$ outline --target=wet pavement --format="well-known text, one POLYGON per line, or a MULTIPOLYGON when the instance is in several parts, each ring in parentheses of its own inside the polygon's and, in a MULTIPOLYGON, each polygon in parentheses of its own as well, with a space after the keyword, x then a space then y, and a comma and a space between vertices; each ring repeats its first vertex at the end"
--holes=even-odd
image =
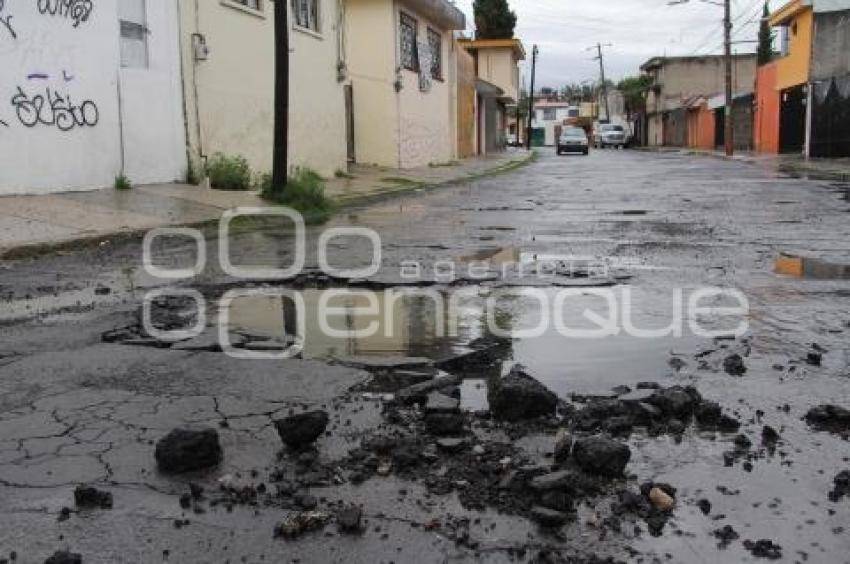
MULTIPOLYGON (((217 240, 209 239, 206 270, 176 287, 197 290, 208 304, 203 332, 196 340, 173 344, 150 338, 139 328, 139 309, 147 292, 167 285, 142 269, 140 241, 124 241, 0 266, 0 561, 14 551, 19 562, 42 562, 58 549, 81 553, 85 562, 434 561, 484 559, 496 561, 589 561, 591 554, 621 561, 723 562, 758 561, 743 541, 768 539, 781 546, 782 561, 850 562, 850 499, 829 500, 834 475, 850 467, 847 436, 811 429, 803 419, 809 408, 826 403, 850 408, 850 283, 850 226, 845 188, 832 182, 790 178, 769 167, 680 155, 596 150, 588 158, 545 155, 525 169, 349 210, 326 226, 309 228, 306 275, 284 280, 235 279, 220 270, 217 240), (379 471, 360 486, 353 454, 379 430, 412 432, 427 451, 433 440, 419 431, 418 412, 396 411, 390 401, 400 387, 435 377, 460 377, 460 406, 470 412, 468 441, 513 467, 519 464, 551 466, 556 431, 576 424, 569 413, 646 383, 693 387, 737 419, 753 446, 740 451, 733 434, 688 424, 676 432, 637 428, 622 439, 632 448, 625 478, 608 481, 596 495, 577 495, 570 521, 562 527, 537 527, 523 502, 474 493, 474 462, 458 463, 457 455, 436 457, 429 469, 379 471), (498 425, 487 415, 489 384, 518 363, 562 400, 556 417, 524 426, 498 425), (369 226, 382 236, 382 269, 366 279, 320 275, 315 245, 323 228, 369 226), (205 425, 217 429, 225 457, 214 470, 175 477, 157 471, 154 444, 176 426, 205 425), (364 525, 360 535, 348 535, 332 524, 293 540, 274 538, 275 527, 303 506, 285 491, 290 482, 317 498, 317 511, 333 515, 336 502, 362 505, 364 525), (332 420, 309 470, 290 475, 290 459, 271 422, 306 407, 327 409, 332 420), (674 485, 676 505, 659 536, 651 534, 642 521, 610 520, 618 491, 649 481, 674 485), (696 335, 687 312, 688 297, 703 287, 737 288, 749 301, 748 332, 728 339, 735 322, 714 316, 704 321, 723 338, 696 335), (618 325, 657 332, 640 338, 634 330, 600 338, 564 337, 553 319, 570 328, 598 328, 584 313, 609 314, 613 303, 618 325), (234 358, 219 351, 221 316, 229 320, 222 331, 237 352, 280 352, 296 326, 303 325, 300 358, 273 360, 234 358), (113 509, 75 509, 73 489, 87 483, 114 494, 113 509), (337 337, 321 329, 317 306, 328 289, 357 289, 331 303, 343 312, 330 321, 337 337), (275 492, 235 501, 224 481, 275 492), (204 485, 208 497, 184 508, 179 501, 191 481, 204 485), (724 365, 731 353, 739 354, 747 372, 734 377, 724 365), (723 546, 713 533, 727 524, 740 536, 723 546), (530 331, 540 324, 540 334, 505 340, 499 330, 530 331), (762 444, 763 426, 779 430, 780 440, 762 444), (352 336, 375 322, 377 335, 352 336), (454 471, 459 475, 447 490, 441 480, 454 471), (307 481, 320 465, 326 478, 307 481), (708 499, 708 515, 696 502, 708 499)), ((291 232, 272 226, 233 235, 230 256, 241 265, 287 266, 293 257, 291 232)), ((369 242, 340 236, 328 245, 330 263, 342 269, 369 263, 369 242)), ((156 264, 183 269, 195 262, 195 246, 186 238, 156 244, 156 264)), ((163 310, 163 330, 180 318, 189 326, 198 318, 189 307, 153 303, 163 310)))

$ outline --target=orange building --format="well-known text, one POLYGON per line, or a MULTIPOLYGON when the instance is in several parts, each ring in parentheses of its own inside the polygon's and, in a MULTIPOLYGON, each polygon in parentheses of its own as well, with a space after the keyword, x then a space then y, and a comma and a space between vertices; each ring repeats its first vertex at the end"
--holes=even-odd
POLYGON ((775 154, 779 153, 780 118, 781 96, 777 84, 777 65, 775 61, 759 68, 756 79, 756 96, 754 122, 754 136, 755 148, 758 152, 775 154))
POLYGON ((688 108, 688 147, 703 150, 713 150, 715 147, 715 114, 709 107, 707 99, 701 96, 689 101, 688 108))

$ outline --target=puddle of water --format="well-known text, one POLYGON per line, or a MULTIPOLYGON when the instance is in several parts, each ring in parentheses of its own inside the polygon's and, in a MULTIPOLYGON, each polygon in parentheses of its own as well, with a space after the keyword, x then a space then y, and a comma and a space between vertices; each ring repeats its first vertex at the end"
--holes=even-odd
POLYGON ((489 403, 487 397, 487 381, 482 379, 465 379, 461 385, 461 408, 470 411, 483 411, 489 409, 489 403))
POLYGON ((283 339, 288 335, 294 335, 299 321, 303 323, 305 356, 317 358, 375 357, 421 357, 438 359, 449 356, 480 336, 480 310, 468 307, 465 299, 449 297, 448 292, 429 289, 414 289, 348 292, 329 299, 324 290, 306 289, 300 292, 304 306, 303 320, 298 320, 295 302, 288 297, 256 295, 236 298, 229 306, 230 330, 272 336, 283 339), (319 313, 323 300, 326 313, 324 317, 319 313))
MULTIPOLYGON (((684 336, 636 337, 632 333, 601 337, 564 336, 563 327, 592 330, 600 327, 586 319, 585 312, 589 310, 603 317, 621 317, 627 306, 623 301, 617 314, 610 313, 607 298, 575 291, 555 311, 558 289, 535 289, 537 297, 522 296, 523 287, 505 291, 475 286, 456 289, 392 289, 337 295, 325 304, 336 308, 334 315, 325 317, 323 328, 318 308, 326 290, 310 289, 301 291, 304 303, 304 354, 315 358, 420 357, 440 360, 461 352, 475 340, 505 331, 526 332, 513 340, 503 365, 492 368, 494 372, 507 370, 514 362, 523 364, 546 385, 563 397, 576 393, 598 393, 622 384, 631 385, 647 380, 661 380, 672 371, 667 364, 671 350, 697 347, 703 341, 691 335, 687 322, 683 322, 684 336), (560 315, 562 326, 554 319, 560 315)), ((230 329, 282 338, 293 334, 298 320, 295 305, 291 298, 276 296, 249 296, 235 299, 229 307, 230 329)), ((647 329, 665 328, 673 324, 673 300, 654 290, 639 290, 632 293, 631 322, 636 327, 647 329)), ((487 389, 474 380, 464 383, 464 403, 471 408, 480 408, 487 389)))
POLYGON ((818 259, 782 254, 775 260, 774 271, 778 274, 800 278, 827 280, 837 280, 850 279, 850 265, 846 264, 842 264, 832 263, 818 259))

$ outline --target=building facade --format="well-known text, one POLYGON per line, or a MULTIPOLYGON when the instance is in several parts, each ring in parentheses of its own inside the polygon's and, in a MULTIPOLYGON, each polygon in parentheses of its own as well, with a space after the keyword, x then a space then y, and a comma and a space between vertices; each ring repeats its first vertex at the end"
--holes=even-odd
POLYGON ((111 186, 121 174, 138 183, 173 182, 186 176, 186 151, 181 92, 177 2, 171 1, 120 0, 115 2, 0 2, 0 119, 0 194, 37 193, 111 186))
POLYGON ((519 39, 463 39, 458 43, 473 56, 477 79, 476 86, 477 104, 478 112, 476 118, 478 154, 486 154, 503 150, 507 144, 508 120, 508 108, 517 105, 520 97, 519 74, 519 62, 525 59, 525 48, 519 39))
MULTIPOLYGON (((180 2, 180 11, 185 107, 190 160, 195 171, 200 172, 208 158, 217 153, 245 157, 256 174, 271 172, 272 163, 274 115, 275 37, 274 6, 269 0, 220 0, 213 2, 180 2)), ((345 91, 338 71, 342 46, 341 5, 335 0, 290 0, 290 55, 289 159, 292 166, 310 167, 324 176, 346 167, 345 91)))
POLYGON ((756 146, 759 151, 770 153, 798 153, 814 157, 850 157, 850 31, 847 24, 850 20, 850 0, 792 0, 773 13, 770 18, 771 25, 779 29, 780 51, 778 58, 760 69, 756 95, 756 146))
POLYGON ((344 67, 352 98, 353 148, 352 160, 361 163, 397 168, 408 168, 448 162, 456 158, 458 139, 457 127, 458 105, 456 49, 452 31, 465 28, 464 14, 446 0, 346 0, 345 5, 345 54, 344 67))
POLYGON ((568 119, 580 117, 580 108, 567 102, 545 101, 536 102, 534 107, 533 128, 542 128, 544 131, 544 144, 547 146, 554 146, 561 131, 568 119))
MULTIPOLYGON (((688 136, 681 131, 666 131, 664 127, 675 127, 682 129, 687 123, 685 103, 697 96, 711 97, 725 90, 725 63, 722 55, 688 57, 654 57, 641 66, 641 71, 653 79, 647 98, 646 108, 647 116, 647 144, 653 147, 675 142, 678 146, 686 146, 688 136)), ((732 91, 744 94, 752 92, 757 67, 755 54, 733 55, 732 91)))

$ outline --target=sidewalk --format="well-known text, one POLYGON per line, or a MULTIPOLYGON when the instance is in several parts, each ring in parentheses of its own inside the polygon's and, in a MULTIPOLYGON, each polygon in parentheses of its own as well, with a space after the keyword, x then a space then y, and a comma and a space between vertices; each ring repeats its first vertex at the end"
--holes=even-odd
POLYGON ((803 155, 791 154, 765 154, 746 151, 737 151, 733 157, 727 157, 723 151, 712 151, 689 148, 669 147, 641 147, 638 149, 651 152, 677 153, 681 154, 705 156, 727 159, 758 165, 767 169, 794 176, 817 180, 822 180, 838 182, 850 182, 850 158, 816 158, 806 159, 803 155))
MULTIPOLYGON (((132 234, 158 227, 202 224, 218 220, 223 211, 234 207, 267 205, 255 191, 231 192, 184 184, 142 185, 126 191, 107 188, 90 191, 26 196, 0 196, 0 257, 7 257, 11 251, 33 250, 62 246, 81 240, 96 240, 111 236, 132 234)), ((444 165, 405 170, 355 166, 348 177, 327 179, 326 193, 342 207, 355 205, 413 189, 424 189, 508 171, 529 162, 533 154, 520 150, 513 150, 493 156, 474 158, 444 165)))

